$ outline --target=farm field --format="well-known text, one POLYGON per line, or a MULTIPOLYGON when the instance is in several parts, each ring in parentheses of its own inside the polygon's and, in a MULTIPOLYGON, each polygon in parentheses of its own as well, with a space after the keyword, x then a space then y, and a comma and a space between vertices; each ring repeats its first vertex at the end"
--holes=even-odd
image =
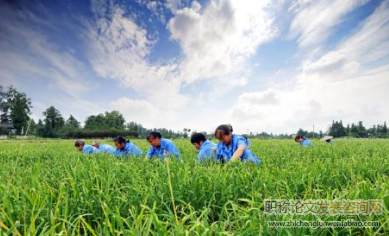
MULTIPOLYGON (((251 150, 261 158, 262 166, 258 168, 250 164, 236 163, 224 166, 207 162, 203 167, 195 162, 196 151, 188 140, 174 140, 181 153, 183 163, 151 161, 147 162, 135 159, 119 159, 104 155, 82 156, 73 146, 74 140, 43 140, 14 140, 0 141, 0 235, 186 235, 389 235, 389 140, 336 140, 332 146, 314 139, 312 148, 302 148, 292 140, 251 140, 251 150), (383 215, 359 216, 272 216, 264 214, 264 199, 325 199, 332 200, 337 199, 383 199, 383 215), (380 222, 380 228, 270 228, 266 222, 276 220, 302 219, 312 221, 318 218, 324 221, 348 219, 380 222)), ((145 152, 149 146, 146 140, 133 140, 145 152)), ((111 141, 101 142, 113 145, 111 141)))

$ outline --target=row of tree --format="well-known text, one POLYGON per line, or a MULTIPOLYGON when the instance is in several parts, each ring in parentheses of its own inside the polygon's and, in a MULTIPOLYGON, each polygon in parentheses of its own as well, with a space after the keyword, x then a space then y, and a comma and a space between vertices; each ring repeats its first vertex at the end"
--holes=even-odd
POLYGON ((327 133, 325 134, 321 131, 318 133, 311 132, 301 129, 298 130, 297 135, 301 135, 305 137, 317 137, 321 138, 325 135, 329 135, 338 138, 344 137, 363 138, 388 138, 389 134, 386 122, 382 124, 373 125, 371 128, 367 128, 364 126, 362 120, 355 124, 353 123, 344 126, 342 120, 338 121, 333 121, 329 127, 327 133))
MULTIPOLYGON (((51 106, 43 113, 44 119, 38 121, 37 125, 31 126, 36 135, 43 137, 77 138, 102 138, 119 136, 141 137, 145 137, 147 133, 151 132, 153 130, 144 128, 142 125, 135 122, 126 123, 126 121, 122 114, 117 111, 106 112, 103 114, 93 115, 86 118, 84 126, 81 127, 80 122, 75 119, 72 115, 65 121, 60 112, 55 108, 51 106)), ((187 137, 184 132, 176 132, 163 128, 158 129, 153 129, 154 131, 158 131, 165 137, 172 138, 187 137)))
POLYGON ((30 118, 32 106, 31 99, 26 96, 26 94, 18 91, 13 87, 5 88, 0 85, 0 134, 8 134, 13 132, 18 135, 25 134, 28 130, 30 134, 34 134, 41 137, 81 138, 106 137, 113 137, 119 135, 137 137, 142 137, 152 130, 160 132, 163 136, 171 138, 188 137, 190 130, 186 128, 181 132, 177 132, 166 128, 150 129, 145 129, 142 125, 135 122, 126 123, 124 116, 117 111, 106 112, 102 114, 93 115, 86 118, 83 128, 79 122, 72 114, 66 121, 59 110, 52 106, 46 109, 43 113, 43 119, 39 119, 37 123, 30 118))
MULTIPOLYGON (((24 134, 28 129, 29 133, 42 137, 79 138, 96 138, 113 137, 119 135, 135 137, 144 137, 149 131, 159 131, 164 137, 171 138, 187 138, 191 132, 191 129, 186 128, 179 132, 164 128, 152 129, 148 129, 135 122, 126 123, 124 116, 117 111, 113 111, 87 117, 83 127, 75 117, 71 115, 65 120, 59 110, 52 106, 46 109, 43 113, 43 120, 39 119, 37 123, 30 117, 32 105, 31 100, 26 94, 18 91, 12 86, 7 89, 0 86, 0 134, 9 134, 10 128, 14 130, 16 134, 24 134)), ((384 138, 389 137, 386 121, 383 125, 375 125, 370 128, 365 128, 362 121, 356 124, 352 123, 344 126, 342 121, 333 121, 326 134, 337 137, 348 137, 365 138, 369 137, 380 138, 384 138)), ((250 133, 246 136, 253 138, 289 138, 293 135, 287 134, 276 135, 271 133, 262 132, 263 133, 250 133)), ((320 138, 326 135, 322 131, 316 132, 309 132, 300 128, 296 134, 308 137, 316 137, 320 138)))
POLYGON ((26 96, 26 94, 18 91, 12 86, 7 89, 0 85, 0 133, 7 133, 9 128, 10 127, 14 128, 18 134, 23 133, 23 128, 27 127, 27 123, 30 121, 30 117, 32 105, 31 104, 31 99, 26 96))
POLYGON ((388 137, 388 130, 386 122, 385 122, 381 125, 382 124, 373 125, 373 127, 369 128, 368 129, 364 126, 362 121, 360 121, 356 124, 352 123, 351 126, 349 123, 345 128, 342 121, 333 121, 331 126, 329 127, 328 131, 329 135, 331 135, 335 137, 347 137, 345 136, 360 138, 366 138, 370 137, 379 138, 384 138, 388 137))

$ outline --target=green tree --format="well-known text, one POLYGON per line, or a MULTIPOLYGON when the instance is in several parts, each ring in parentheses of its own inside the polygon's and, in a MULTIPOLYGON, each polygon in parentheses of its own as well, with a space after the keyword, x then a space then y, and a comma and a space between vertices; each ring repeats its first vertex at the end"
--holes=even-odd
POLYGON ((122 114, 117 111, 114 111, 110 112, 105 112, 105 122, 106 126, 111 128, 120 130, 124 129, 125 120, 122 114))
POLYGON ((9 87, 7 91, 4 90, 2 86, 0 86, 0 111, 1 109, 0 122, 3 123, 11 123, 12 121, 13 126, 16 130, 17 134, 20 134, 22 130, 27 128, 27 123, 29 120, 30 111, 32 107, 31 103, 31 99, 27 97, 25 93, 22 93, 16 90, 13 86, 9 87))
POLYGON ((100 130, 109 129, 124 130, 125 128, 125 120, 122 114, 117 111, 114 111, 110 112, 106 112, 103 114, 93 115, 86 118, 84 129, 87 130, 100 130))
POLYGON ((36 134, 39 136, 45 136, 45 126, 42 120, 40 119, 39 119, 37 124, 36 125, 36 134))
POLYGON ((301 128, 297 131, 297 134, 295 135, 306 137, 308 136, 308 131, 306 131, 301 128))
POLYGON ((385 120, 383 127, 382 128, 381 134, 382 132, 383 135, 387 135, 388 134, 388 130, 387 125, 385 120))
POLYGON ((345 127, 344 128, 343 124, 341 119, 338 123, 338 121, 333 121, 331 126, 330 126, 328 130, 328 134, 335 137, 343 137, 347 135, 347 131, 345 127))
POLYGON ((51 106, 43 113, 44 117, 44 131, 43 136, 48 137, 56 137, 58 134, 59 129, 63 127, 65 123, 64 119, 60 113, 55 107, 51 106))
POLYGON ((105 129, 105 119, 103 114, 98 114, 100 115, 93 115, 86 118, 84 128, 86 130, 96 130, 100 128, 101 129, 105 129))
POLYGON ((25 131, 27 127, 27 122, 30 120, 29 115, 31 112, 30 110, 32 106, 31 105, 31 101, 29 97, 28 99, 26 95, 27 94, 18 92, 17 90, 11 87, 9 91, 11 99, 10 102, 10 117, 17 132, 19 135, 24 127, 24 131, 25 131))
POLYGON ((66 121, 64 125, 56 132, 56 135, 62 138, 65 138, 74 136, 75 133, 80 130, 80 122, 78 122, 76 118, 72 115, 70 115, 70 116, 66 121))
POLYGON ((142 137, 146 135, 146 130, 142 125, 135 122, 129 122, 128 124, 127 122, 126 128, 129 132, 134 134, 134 135, 138 137, 142 137))
POLYGON ((359 121, 358 124, 357 129, 358 127, 358 137, 364 138, 367 137, 367 131, 365 127, 364 126, 362 121, 359 121))
POLYGON ((80 122, 78 121, 77 120, 73 115, 70 115, 70 116, 66 122, 65 125, 66 126, 71 129, 79 129, 80 127, 80 122))

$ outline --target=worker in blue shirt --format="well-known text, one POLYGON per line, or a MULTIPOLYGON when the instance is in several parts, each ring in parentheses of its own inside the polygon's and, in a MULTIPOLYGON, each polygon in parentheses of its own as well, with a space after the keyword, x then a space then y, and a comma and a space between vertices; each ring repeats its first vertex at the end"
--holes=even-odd
POLYGON ((155 132, 150 132, 148 136, 146 138, 147 140, 150 144, 151 145, 146 155, 146 160, 148 160, 154 158, 158 158, 162 160, 163 161, 167 161, 169 158, 174 157, 179 161, 181 160, 180 158, 180 154, 177 148, 174 143, 170 140, 162 138, 161 134, 158 132, 153 131, 155 132))
MULTIPOLYGON (((241 136, 246 139, 247 143, 247 146, 250 146, 250 141, 249 143, 248 136, 244 134, 242 135, 241 136)), ((226 124, 229 128, 230 132, 233 133, 233 128, 231 124, 226 124)))
POLYGON ((198 161, 202 164, 207 161, 214 159, 216 150, 216 144, 212 142, 207 140, 204 134, 200 133, 194 133, 191 137, 191 142, 194 146, 195 148, 199 150, 197 157, 197 161, 198 161))
POLYGON ((75 143, 75 147, 81 152, 84 154, 91 154, 95 153, 96 149, 92 146, 90 145, 86 145, 84 141, 78 140, 75 143))
POLYGON ((312 146, 311 142, 302 136, 299 135, 295 137, 295 141, 301 145, 299 146, 306 147, 312 146))
POLYGON ((127 156, 141 157, 142 155, 142 151, 135 145, 128 140, 127 140, 123 137, 119 136, 114 138, 114 143, 116 147, 116 149, 113 153, 114 156, 121 157, 129 157, 127 156))
POLYGON ((248 148, 248 141, 243 137, 239 135, 232 134, 230 125, 220 125, 215 131, 215 137, 220 141, 217 146, 216 155, 216 160, 223 163, 236 161, 249 162, 259 165, 261 164, 261 160, 252 152, 248 148))
POLYGON ((106 144, 100 144, 100 142, 95 140, 95 141, 92 142, 92 146, 96 149, 96 153, 98 153, 113 154, 115 152, 115 148, 110 145, 106 144))

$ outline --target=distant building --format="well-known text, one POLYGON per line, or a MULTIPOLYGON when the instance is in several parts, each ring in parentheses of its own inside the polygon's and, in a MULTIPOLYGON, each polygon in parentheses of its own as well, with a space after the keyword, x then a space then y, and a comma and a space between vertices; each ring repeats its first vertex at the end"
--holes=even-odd
POLYGON ((13 122, 2 122, 4 123, 0 123, 0 128, 1 130, 5 130, 6 131, 6 135, 7 134, 11 133, 14 134, 16 133, 16 129, 14 127, 13 122))

